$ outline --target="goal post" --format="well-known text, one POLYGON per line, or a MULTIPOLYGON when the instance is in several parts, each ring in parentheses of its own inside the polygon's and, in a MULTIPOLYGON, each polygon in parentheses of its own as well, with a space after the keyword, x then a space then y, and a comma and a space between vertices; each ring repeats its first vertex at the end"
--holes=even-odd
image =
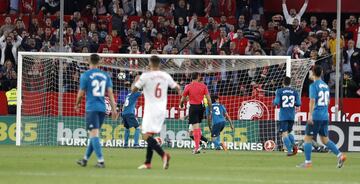
MULTIPOLYGON (((203 74, 204 83, 208 86, 210 93, 220 96, 220 102, 224 104, 235 124, 235 132, 231 132, 228 125, 221 135, 221 139, 229 144, 229 148, 243 150, 262 150, 267 140, 277 141, 276 109, 272 105, 274 91, 282 85, 282 81, 285 76, 292 77, 292 86, 301 92, 303 82, 311 66, 311 62, 307 60, 292 60, 287 56, 255 56, 191 55, 157 55, 161 58, 162 70, 167 72, 184 88, 191 80, 189 76, 193 72, 199 72, 203 74)), ((79 75, 88 68, 87 60, 91 53, 59 53, 19 52, 18 71, 18 87, 16 131, 16 145, 60 145, 83 146, 86 142, 87 134, 85 129, 84 110, 84 101, 81 107, 81 113, 76 113, 73 108, 79 84, 79 75)), ((102 59, 101 69, 109 73, 113 81, 113 86, 117 101, 121 104, 121 99, 125 93, 129 92, 129 88, 135 76, 148 69, 148 59, 153 55, 139 54, 98 54, 102 59)), ((164 127, 159 136, 165 140, 165 146, 179 148, 192 147, 188 134, 188 127, 186 117, 188 111, 177 108, 180 98, 174 91, 170 89, 168 98, 167 117, 164 127)), ((124 128, 120 118, 117 122, 106 117, 101 133, 104 146, 115 147, 121 147, 123 143, 123 136, 124 128)), ((136 114, 140 123, 144 110, 144 100, 141 96, 136 107, 136 114)), ((210 140, 210 132, 204 119, 202 126, 204 135, 210 140)))

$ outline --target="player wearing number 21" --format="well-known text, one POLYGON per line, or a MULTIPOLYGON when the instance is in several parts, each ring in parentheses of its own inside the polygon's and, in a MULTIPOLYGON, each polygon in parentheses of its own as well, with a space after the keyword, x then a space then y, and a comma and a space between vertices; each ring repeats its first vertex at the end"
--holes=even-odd
POLYGON ((328 137, 328 130, 329 118, 328 109, 330 98, 329 92, 329 88, 327 84, 321 80, 322 70, 321 66, 316 65, 313 69, 313 76, 314 82, 310 86, 309 96, 310 96, 309 112, 309 116, 305 131, 304 144, 305 162, 297 166, 304 168, 308 168, 312 166, 311 158, 312 144, 311 144, 313 137, 319 134, 322 142, 332 152, 337 156, 338 160, 337 167, 340 168, 342 167, 346 159, 345 154, 341 153, 337 147, 328 137))
POLYGON ((91 54, 89 62, 89 70, 82 74, 80 78, 80 88, 77 95, 75 107, 75 111, 79 111, 81 101, 86 93, 86 127, 89 132, 90 142, 89 140, 84 158, 76 162, 81 166, 85 167, 93 151, 95 152, 98 161, 95 167, 101 168, 105 167, 103 154, 102 153, 99 135, 99 131, 104 121, 106 108, 105 101, 105 91, 107 91, 107 94, 110 100, 110 104, 112 108, 112 117, 114 121, 117 115, 113 91, 112 87, 113 87, 111 78, 109 77, 107 73, 103 71, 98 68, 100 63, 100 57, 96 54, 91 54))
POLYGON ((294 136, 291 133, 293 127, 295 116, 295 107, 299 107, 301 105, 301 101, 298 93, 294 88, 290 87, 291 79, 290 77, 285 77, 283 81, 284 88, 277 89, 275 98, 273 102, 274 105, 280 106, 279 121, 279 132, 281 133, 282 137, 283 143, 286 147, 288 152, 286 156, 291 156, 296 155, 298 150, 296 145, 295 144, 294 136))
POLYGON ((164 152, 158 143, 154 138, 154 134, 160 133, 161 130, 166 117, 167 99, 167 94, 168 88, 176 89, 179 94, 181 94, 180 87, 173 79, 169 74, 160 70, 160 58, 157 56, 151 56, 149 64, 150 71, 142 73, 142 74, 132 87, 132 93, 136 93, 139 89, 143 89, 143 92, 145 100, 144 114, 142 122, 142 130, 143 138, 147 143, 146 159, 144 164, 138 167, 138 169, 150 169, 153 152, 154 149, 161 157, 163 161, 163 169, 168 169, 169 165, 170 155, 164 152))

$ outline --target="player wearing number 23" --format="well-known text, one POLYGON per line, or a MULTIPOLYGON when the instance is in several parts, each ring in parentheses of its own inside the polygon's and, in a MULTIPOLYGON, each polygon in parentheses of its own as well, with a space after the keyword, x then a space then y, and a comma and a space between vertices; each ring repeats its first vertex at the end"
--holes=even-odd
POLYGON ((284 87, 277 90, 276 92, 276 96, 274 100, 273 104, 276 105, 280 106, 279 121, 279 132, 282 134, 282 138, 283 142, 286 147, 288 152, 287 154, 288 156, 292 156, 296 154, 297 152, 297 148, 295 144, 294 135, 290 134, 293 128, 294 121, 295 117, 295 107, 297 107, 301 105, 301 101, 298 93, 294 88, 290 87, 291 79, 290 77, 285 77, 283 81, 283 83, 284 87))

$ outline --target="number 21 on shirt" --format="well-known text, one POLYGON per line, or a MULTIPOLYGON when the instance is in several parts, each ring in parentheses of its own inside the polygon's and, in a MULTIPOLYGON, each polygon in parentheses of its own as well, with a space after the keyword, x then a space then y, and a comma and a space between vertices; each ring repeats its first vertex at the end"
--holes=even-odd
POLYGON ((93 80, 91 83, 91 84, 93 88, 92 92, 93 94, 93 96, 99 97, 103 97, 105 94, 106 81, 104 80, 101 81, 97 80, 93 80))

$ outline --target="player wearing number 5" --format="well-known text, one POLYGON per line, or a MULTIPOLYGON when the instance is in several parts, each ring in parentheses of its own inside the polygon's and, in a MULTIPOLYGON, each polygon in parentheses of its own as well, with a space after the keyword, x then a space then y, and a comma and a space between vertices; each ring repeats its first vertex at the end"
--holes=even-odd
POLYGON ((82 166, 85 167, 93 151, 95 152, 98 160, 96 167, 101 168, 105 167, 104 163, 104 159, 101 148, 99 134, 99 130, 104 121, 106 109, 105 100, 105 91, 107 91, 110 100, 110 104, 112 108, 112 117, 114 121, 117 115, 115 103, 112 86, 112 81, 106 72, 102 71, 98 67, 100 63, 100 57, 96 54, 91 54, 89 62, 89 70, 82 74, 80 78, 80 88, 76 100, 75 110, 79 111, 81 101, 86 92, 86 127, 89 132, 90 139, 84 158, 78 161, 77 163, 82 166))
POLYGON ((323 144, 337 156, 338 160, 337 167, 340 168, 342 167, 346 159, 345 154, 341 153, 337 147, 328 137, 328 126, 329 120, 328 107, 330 99, 329 96, 329 88, 327 84, 321 80, 322 70, 321 66, 316 65, 313 69, 313 74, 314 82, 310 86, 310 97, 308 121, 306 126, 305 133, 304 142, 305 162, 297 166, 299 167, 308 168, 312 166, 311 158, 312 142, 313 136, 320 135, 320 138, 323 144))
POLYGON ((297 154, 298 149, 296 145, 295 144, 294 136, 291 134, 293 127, 295 116, 295 107, 299 107, 301 105, 301 101, 298 93, 294 88, 290 87, 291 80, 292 79, 288 77, 284 77, 283 83, 284 87, 277 90, 276 93, 275 100, 274 98, 273 104, 277 106, 280 106, 279 121, 279 132, 281 133, 282 137, 283 143, 286 147, 288 152, 286 156, 292 156, 297 154))

